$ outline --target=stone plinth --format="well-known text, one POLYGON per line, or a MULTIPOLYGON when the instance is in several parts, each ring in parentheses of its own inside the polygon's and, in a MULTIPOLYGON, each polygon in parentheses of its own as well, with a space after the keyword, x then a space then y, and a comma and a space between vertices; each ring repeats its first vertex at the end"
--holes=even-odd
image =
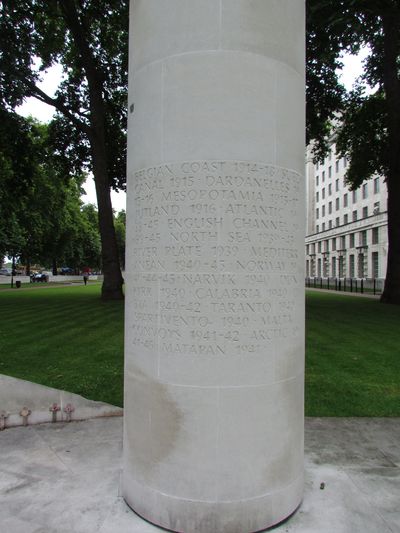
POLYGON ((127 234, 125 420, 123 493, 127 503, 141 516, 167 529, 187 533, 248 533, 267 528, 289 516, 301 502, 303 486, 304 246, 304 0, 136 0, 131 3, 127 234))

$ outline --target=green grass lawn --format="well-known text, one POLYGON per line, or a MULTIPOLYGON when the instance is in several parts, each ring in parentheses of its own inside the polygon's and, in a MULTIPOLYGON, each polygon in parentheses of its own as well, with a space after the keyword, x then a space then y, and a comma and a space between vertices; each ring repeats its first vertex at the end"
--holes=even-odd
POLYGON ((100 283, 58 288, 47 286, 13 290, 0 292, 0 373, 24 379, 80 394, 88 398, 107 402, 121 406, 123 399, 123 324, 124 302, 101 302, 100 297, 100 283))
MULTIPOLYGON (((123 302, 101 302, 100 297, 100 283, 87 285, 29 290, 18 289, 0 292, 0 373, 9 375, 77 393, 91 399, 122 405, 123 371, 123 302)), ((313 292, 309 292, 307 300, 306 414, 310 416, 400 416, 400 307, 380 304, 376 299, 313 292)))
POLYGON ((310 416, 400 416, 400 306, 381 304, 377 299, 315 292, 308 292, 306 303, 306 328, 307 334, 306 367, 306 414, 310 416))

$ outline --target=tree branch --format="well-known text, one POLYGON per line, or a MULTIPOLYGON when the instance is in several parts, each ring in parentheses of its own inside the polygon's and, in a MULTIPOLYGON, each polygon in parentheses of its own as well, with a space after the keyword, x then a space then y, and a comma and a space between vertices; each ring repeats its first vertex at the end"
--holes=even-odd
POLYGON ((40 101, 54 107, 70 120, 71 120, 78 129, 86 134, 90 137, 93 133, 91 129, 88 125, 76 118, 74 114, 65 106, 64 106, 60 100, 51 97, 44 92, 33 83, 28 81, 28 86, 33 96, 40 101))
POLYGON ((73 36, 81 56, 88 80, 89 83, 92 82, 99 84, 99 89, 102 90, 102 76, 97 67, 97 65, 85 34, 85 29, 80 21, 74 0, 65 0, 59 2, 60 8, 65 18, 67 25, 73 36))

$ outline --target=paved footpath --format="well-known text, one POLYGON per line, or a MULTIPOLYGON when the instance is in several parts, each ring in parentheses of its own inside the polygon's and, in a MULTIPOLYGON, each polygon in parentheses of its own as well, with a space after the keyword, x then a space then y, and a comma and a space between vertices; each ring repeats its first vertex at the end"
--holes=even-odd
MULTIPOLYGON (((11 428, 0 433, 0 533, 162 533, 160 529, 142 520, 127 507, 119 493, 122 445, 122 418, 104 418, 86 421, 11 428)), ((273 530, 280 533, 398 533, 400 529, 400 418, 307 418, 306 423, 306 481, 304 501, 295 516, 273 530)))
POLYGON ((379 299, 381 295, 379 294, 373 295, 375 294, 366 292, 364 293, 358 292, 352 291, 354 292, 346 291, 338 291, 331 289, 323 289, 311 287, 306 287, 305 290, 307 291, 316 292, 329 293, 335 295, 351 296, 358 297, 364 297, 368 298, 379 299))

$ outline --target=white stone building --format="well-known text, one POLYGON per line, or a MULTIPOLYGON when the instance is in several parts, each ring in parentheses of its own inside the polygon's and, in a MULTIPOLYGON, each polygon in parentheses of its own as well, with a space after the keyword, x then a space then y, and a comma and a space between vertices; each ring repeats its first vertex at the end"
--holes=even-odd
POLYGON ((387 188, 383 177, 378 176, 364 182, 358 190, 352 191, 346 186, 344 178, 347 168, 346 158, 337 159, 333 143, 330 152, 322 164, 313 165, 310 155, 306 167, 307 193, 306 263, 306 278, 327 278, 376 279, 385 278, 388 246, 387 231, 387 188))

